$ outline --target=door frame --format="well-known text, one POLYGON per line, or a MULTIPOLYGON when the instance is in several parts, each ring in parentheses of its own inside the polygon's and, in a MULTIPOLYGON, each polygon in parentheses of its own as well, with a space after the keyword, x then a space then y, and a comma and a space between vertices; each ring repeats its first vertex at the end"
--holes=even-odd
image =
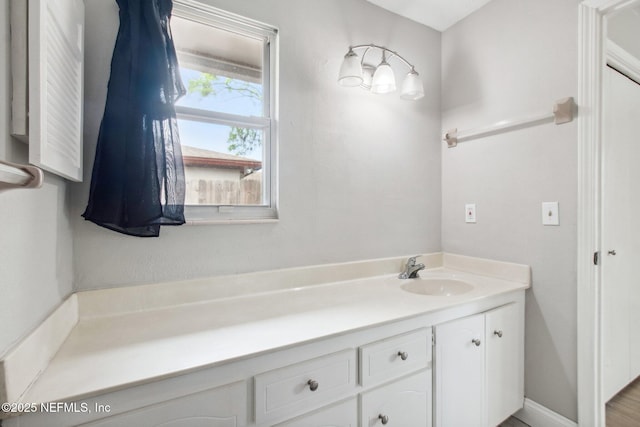
POLYGON ((577 263, 577 364, 578 390, 578 425, 583 426, 605 426, 605 404, 602 392, 601 304, 601 269, 594 263, 594 257, 601 257, 601 219, 602 205, 601 201, 602 157, 602 112, 603 74, 607 59, 604 39, 606 32, 606 17, 614 12, 639 4, 640 0, 584 0, 579 6, 579 98, 580 113, 578 117, 578 168, 577 263))

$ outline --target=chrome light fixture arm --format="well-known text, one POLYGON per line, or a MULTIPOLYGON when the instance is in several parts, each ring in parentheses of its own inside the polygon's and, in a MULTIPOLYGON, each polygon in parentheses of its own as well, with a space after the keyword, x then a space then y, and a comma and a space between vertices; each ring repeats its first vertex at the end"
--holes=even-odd
POLYGON ((395 51, 394 51, 383 46, 378 45, 373 43, 371 44, 365 44, 353 46, 350 46, 350 50, 366 49, 362 56, 362 63, 364 63, 364 59, 366 55, 371 48, 375 48, 379 49, 384 52, 387 52, 392 55, 387 56, 387 61, 394 57, 396 57, 407 66, 411 69, 415 71, 415 66, 409 62, 403 57, 395 51))

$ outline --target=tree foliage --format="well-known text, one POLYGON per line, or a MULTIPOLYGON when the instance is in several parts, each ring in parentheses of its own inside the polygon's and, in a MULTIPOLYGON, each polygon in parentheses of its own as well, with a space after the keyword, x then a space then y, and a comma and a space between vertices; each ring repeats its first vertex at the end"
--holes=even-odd
POLYGON ((236 94, 240 96, 249 98, 253 100, 259 101, 263 98, 261 92, 256 85, 246 81, 231 78, 227 77, 223 77, 208 73, 200 73, 199 77, 191 79, 188 83, 188 89, 189 93, 199 93, 202 97, 213 96, 220 92, 227 92, 236 94))
MULTIPOLYGON (((188 85, 188 93, 197 93, 202 97, 214 96, 224 92, 235 94, 240 97, 245 97, 257 102, 262 101, 262 93, 256 85, 249 82, 231 78, 223 77, 208 73, 200 73, 199 77, 189 80, 188 85)), ((256 148, 260 146, 262 142, 261 133, 255 129, 238 127, 234 126, 230 130, 227 141, 229 152, 234 154, 243 156, 251 152, 256 148)))
POLYGON ((261 145, 261 136, 256 129, 248 128, 232 127, 229 134, 227 142, 229 151, 242 156, 248 154, 261 145))

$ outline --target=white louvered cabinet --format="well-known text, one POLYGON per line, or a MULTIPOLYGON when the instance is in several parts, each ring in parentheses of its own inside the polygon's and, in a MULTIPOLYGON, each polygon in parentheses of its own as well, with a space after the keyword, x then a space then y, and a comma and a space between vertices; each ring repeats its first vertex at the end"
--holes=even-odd
POLYGON ((77 0, 12 0, 11 6, 12 10, 12 80, 13 84, 12 119, 12 132, 16 137, 29 143, 29 163, 73 181, 82 181, 82 159, 84 44, 84 1, 77 0))

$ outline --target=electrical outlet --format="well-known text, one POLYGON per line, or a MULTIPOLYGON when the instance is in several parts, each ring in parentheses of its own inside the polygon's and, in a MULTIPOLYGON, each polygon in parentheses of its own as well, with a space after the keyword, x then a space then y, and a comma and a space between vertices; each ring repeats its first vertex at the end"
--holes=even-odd
POLYGON ((558 202, 542 202, 542 225, 559 225, 559 209, 558 202))
POLYGON ((465 204, 465 222, 468 223, 476 223, 476 204, 465 204))

